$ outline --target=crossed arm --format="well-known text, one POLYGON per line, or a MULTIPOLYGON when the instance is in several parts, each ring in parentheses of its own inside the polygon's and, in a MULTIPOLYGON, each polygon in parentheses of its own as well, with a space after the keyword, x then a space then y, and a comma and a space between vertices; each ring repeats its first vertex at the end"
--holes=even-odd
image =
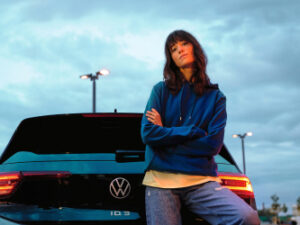
POLYGON ((164 127, 162 121, 160 114, 154 107, 149 107, 145 114, 144 120, 142 125, 143 141, 151 146, 164 147, 168 148, 172 145, 172 151, 176 154, 181 154, 199 156, 211 156, 217 154, 220 150, 223 144, 224 132, 226 121, 226 98, 223 96, 217 100, 214 111, 214 114, 209 122, 207 130, 204 130, 194 125, 175 127, 164 127))

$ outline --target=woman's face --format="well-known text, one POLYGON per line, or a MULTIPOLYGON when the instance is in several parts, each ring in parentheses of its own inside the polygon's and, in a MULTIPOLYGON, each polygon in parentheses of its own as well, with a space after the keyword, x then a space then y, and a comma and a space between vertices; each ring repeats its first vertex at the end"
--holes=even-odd
POLYGON ((177 41, 175 44, 170 47, 170 50, 171 56, 174 62, 178 67, 183 69, 184 68, 193 66, 194 61, 195 61, 193 49, 193 45, 189 42, 185 41, 177 41))

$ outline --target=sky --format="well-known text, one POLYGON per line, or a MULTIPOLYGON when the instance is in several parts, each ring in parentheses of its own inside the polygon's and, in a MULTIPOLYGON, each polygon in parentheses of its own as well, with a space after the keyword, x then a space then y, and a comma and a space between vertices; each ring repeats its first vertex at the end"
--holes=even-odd
POLYGON ((92 82, 88 80, 80 80, 79 75, 94 73, 103 67, 110 70, 110 76, 100 77, 96 84, 97 112, 113 112, 115 108, 120 112, 143 112, 151 90, 155 84, 163 79, 162 72, 164 64, 164 45, 167 35, 176 29, 183 29, 193 34, 201 44, 208 58, 208 75, 213 83, 218 83, 221 90, 226 96, 228 117, 224 141, 240 168, 243 168, 241 140, 232 138, 232 134, 243 134, 249 131, 253 132, 253 136, 245 138, 246 172, 251 180, 255 194, 258 208, 262 208, 263 202, 267 208, 271 205, 271 195, 276 194, 279 198, 279 203, 285 203, 290 209, 300 195, 300 147, 300 112, 300 71, 299 67, 300 47, 300 0, 233 0, 215 1, 187 0, 183 1, 165 0, 153 0, 149 1, 137 0, 91 0, 87 1, 77 0, 14 0, 8 1, 0 0, 0 154, 4 149, 18 124, 25 118, 43 115, 88 112, 92 112, 92 82))

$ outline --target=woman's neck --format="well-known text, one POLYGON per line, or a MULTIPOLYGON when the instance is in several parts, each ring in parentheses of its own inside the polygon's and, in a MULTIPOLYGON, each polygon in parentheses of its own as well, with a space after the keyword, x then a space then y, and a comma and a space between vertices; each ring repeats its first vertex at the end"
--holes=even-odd
POLYGON ((183 68, 180 68, 180 70, 184 77, 188 82, 190 82, 193 74, 194 72, 194 68, 192 67, 187 67, 183 68))

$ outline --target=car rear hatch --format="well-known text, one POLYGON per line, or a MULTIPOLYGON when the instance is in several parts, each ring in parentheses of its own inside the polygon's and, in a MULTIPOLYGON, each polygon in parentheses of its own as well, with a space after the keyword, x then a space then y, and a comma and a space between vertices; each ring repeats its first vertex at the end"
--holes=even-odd
POLYGON ((144 146, 139 138, 139 126, 141 118, 139 114, 86 114, 84 115, 77 115, 41 117, 26 120, 21 123, 1 158, 1 171, 7 171, 0 174, 0 192, 1 204, 6 206, 1 208, 0 216, 11 220, 28 223, 35 222, 41 222, 46 223, 58 221, 65 222, 76 222, 117 221, 121 220, 142 222, 144 218, 144 187, 141 185, 145 168, 144 155, 144 146))

